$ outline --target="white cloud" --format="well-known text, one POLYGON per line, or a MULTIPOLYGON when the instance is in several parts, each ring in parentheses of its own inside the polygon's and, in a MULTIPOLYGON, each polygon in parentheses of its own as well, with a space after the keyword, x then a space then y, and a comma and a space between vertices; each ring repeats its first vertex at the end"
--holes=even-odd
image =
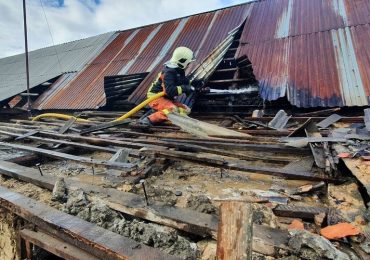
MULTIPOLYGON (((54 40, 55 44, 71 41, 111 31, 126 29, 206 11, 244 2, 248 2, 245 0, 101 0, 101 3, 97 5, 94 0, 64 0, 64 7, 56 8, 55 6, 56 0, 42 0, 46 14, 54 40)), ((0 0, 0 57, 8 56, 24 52, 23 19, 22 1, 0 0)), ((29 49, 32 50, 52 45, 52 42, 43 11, 40 4, 40 0, 26 0, 27 4, 28 35, 29 41, 29 49)))

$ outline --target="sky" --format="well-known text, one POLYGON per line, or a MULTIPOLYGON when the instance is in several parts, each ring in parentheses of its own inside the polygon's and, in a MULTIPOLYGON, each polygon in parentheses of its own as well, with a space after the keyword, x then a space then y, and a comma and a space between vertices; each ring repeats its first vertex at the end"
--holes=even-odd
MULTIPOLYGON (((28 42, 29 50, 33 50, 52 45, 67 42, 84 38, 112 31, 127 29, 180 17, 251 1, 252 0, 26 0, 28 31, 28 42)), ((23 9, 22 0, 0 0, 0 58, 17 54, 24 52, 23 9)))

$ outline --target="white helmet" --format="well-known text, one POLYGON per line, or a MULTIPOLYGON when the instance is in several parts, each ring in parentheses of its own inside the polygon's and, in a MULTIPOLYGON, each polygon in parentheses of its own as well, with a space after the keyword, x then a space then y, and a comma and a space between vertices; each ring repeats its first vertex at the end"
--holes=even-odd
POLYGON ((193 52, 193 51, 186 47, 179 47, 174 50, 172 57, 170 61, 173 64, 175 64, 182 69, 186 69, 190 62, 196 61, 195 60, 193 52))

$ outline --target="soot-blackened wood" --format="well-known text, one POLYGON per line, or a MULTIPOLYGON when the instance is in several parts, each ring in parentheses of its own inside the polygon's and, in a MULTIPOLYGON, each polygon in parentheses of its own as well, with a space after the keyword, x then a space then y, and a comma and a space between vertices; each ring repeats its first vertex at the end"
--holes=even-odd
POLYGON ((141 244, 81 219, 55 209, 44 204, 2 187, 0 187, 0 205, 41 229, 77 247, 89 252, 95 256, 102 259, 177 259, 177 258, 166 254, 156 249, 141 244))
POLYGON ((58 132, 59 134, 63 134, 68 131, 76 121, 77 119, 76 117, 72 117, 65 123, 66 124, 62 126, 58 132))
POLYGON ((39 231, 37 232, 26 229, 20 230, 20 236, 25 240, 53 254, 64 259, 73 260, 98 260, 98 258, 62 240, 49 235, 43 232, 39 231))
MULTIPOLYGON (((291 147, 283 146, 285 145, 270 144, 266 144, 244 143, 234 143, 218 142, 214 142, 211 140, 209 141, 183 140, 180 142, 184 143, 188 143, 202 145, 209 147, 219 148, 232 149, 244 149, 250 151, 256 151, 275 152, 284 153, 284 154, 288 153, 288 154, 292 153, 301 155, 304 154, 304 155, 309 153, 309 150, 305 149, 291 147)), ((179 142, 178 140, 169 138, 163 138, 162 141, 171 142, 179 142)))
POLYGON ((128 119, 127 120, 119 121, 115 121, 101 124, 94 126, 91 127, 82 131, 81 130, 81 134, 84 134, 93 132, 101 130, 107 129, 118 126, 130 123, 132 121, 128 119))
POLYGON ((323 213, 327 214, 328 212, 328 208, 320 207, 312 207, 302 206, 282 205, 277 205, 273 210, 274 214, 278 216, 284 217, 297 218, 309 219, 313 220, 315 216, 321 213, 323 213))
POLYGON ((247 172, 252 172, 267 175, 277 176, 282 177, 287 179, 308 180, 319 181, 340 182, 340 180, 327 177, 328 176, 323 176, 309 172, 298 172, 286 169, 280 168, 260 167, 246 164, 245 161, 235 161, 237 160, 229 161, 225 160, 222 158, 212 157, 204 155, 197 154, 184 152, 163 150, 142 150, 141 153, 145 155, 149 155, 162 157, 172 159, 182 160, 200 164, 214 167, 240 171, 247 172))
MULTIPOLYGON (((59 139, 58 140, 49 138, 32 136, 28 136, 23 138, 33 140, 40 142, 49 144, 51 143, 58 144, 62 144, 70 146, 72 146, 88 150, 105 152, 116 153, 119 149, 93 145, 68 141, 63 140, 59 139)), ((5 131, 0 130, 0 133, 6 135, 15 136, 20 136, 20 134, 13 133, 5 131)), ((61 152, 63 151, 58 151, 61 152)))
POLYGON ((82 163, 84 163, 90 165, 101 165, 106 167, 109 168, 125 170, 130 170, 134 167, 133 166, 132 164, 124 163, 119 163, 92 159, 73 155, 59 152, 46 149, 31 147, 22 145, 6 143, 4 142, 0 142, 0 146, 10 147, 15 149, 32 152, 39 154, 41 154, 48 157, 76 161, 82 163))
POLYGON ((231 259, 240 260, 251 260, 252 258, 253 225, 253 210, 251 204, 240 202, 235 202, 232 201, 228 202, 223 202, 220 207, 220 217, 218 233, 217 250, 217 259, 222 260, 227 260, 231 259))

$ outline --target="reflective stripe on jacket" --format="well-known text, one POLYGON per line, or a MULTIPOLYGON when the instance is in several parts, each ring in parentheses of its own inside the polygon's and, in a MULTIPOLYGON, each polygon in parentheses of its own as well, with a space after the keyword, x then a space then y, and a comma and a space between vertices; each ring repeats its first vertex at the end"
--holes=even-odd
POLYGON ((173 100, 177 96, 181 95, 183 92, 183 86, 189 84, 189 81, 185 75, 184 69, 176 68, 170 68, 166 66, 161 73, 159 73, 156 79, 152 84, 147 93, 148 98, 162 91, 165 91, 167 97, 173 100))

